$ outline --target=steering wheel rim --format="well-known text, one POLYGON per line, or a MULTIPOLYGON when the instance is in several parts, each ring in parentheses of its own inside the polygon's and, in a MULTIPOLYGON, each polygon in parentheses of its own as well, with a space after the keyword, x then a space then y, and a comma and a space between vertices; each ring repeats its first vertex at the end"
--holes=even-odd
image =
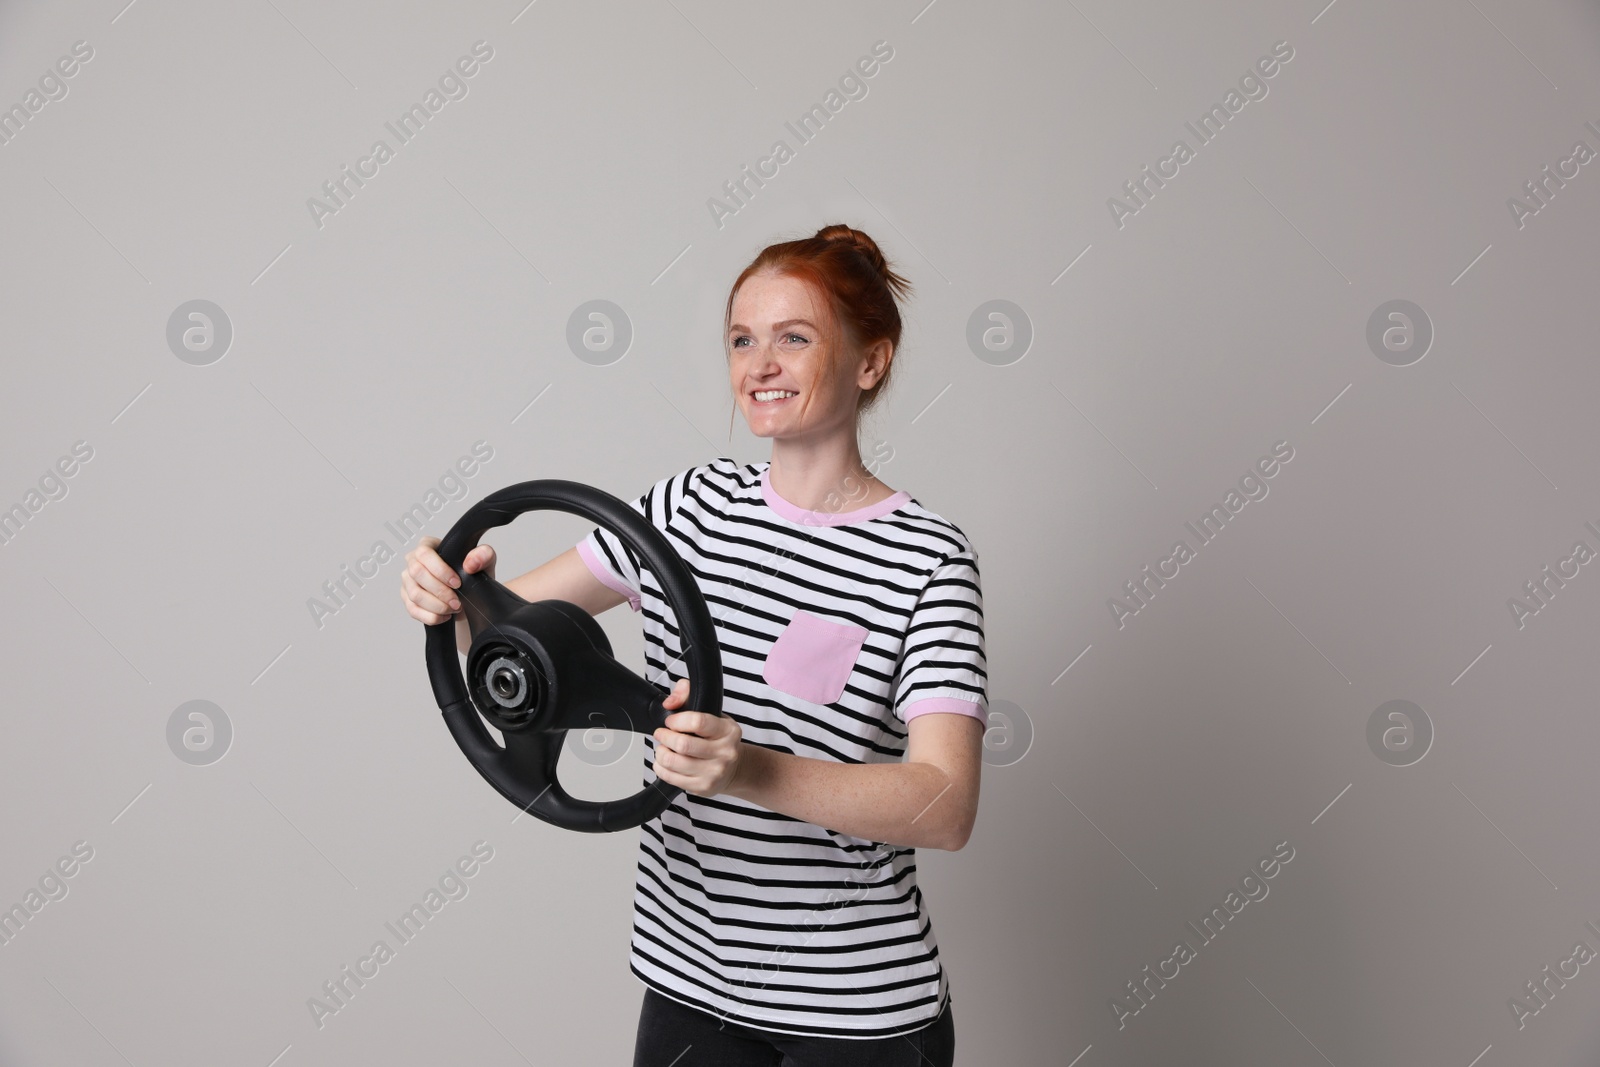
POLYGON ((662 533, 625 501, 592 486, 561 479, 540 479, 513 484, 490 494, 468 509, 445 535, 435 551, 462 579, 457 592, 475 635, 463 677, 452 618, 426 626, 426 663, 434 695, 451 733, 473 767, 509 802, 550 824, 582 832, 612 832, 636 826, 660 814, 682 790, 657 778, 629 797, 598 802, 574 798, 561 787, 556 768, 567 730, 603 727, 648 734, 665 723, 664 690, 617 662, 598 622, 580 607, 557 599, 528 602, 482 572, 461 574, 461 562, 486 532, 533 510, 556 510, 578 515, 612 532, 633 549, 658 580, 680 626, 693 709, 721 716, 723 699, 721 657, 713 620, 690 570, 662 533), (499 745, 485 727, 485 717, 501 731, 506 745, 499 745))

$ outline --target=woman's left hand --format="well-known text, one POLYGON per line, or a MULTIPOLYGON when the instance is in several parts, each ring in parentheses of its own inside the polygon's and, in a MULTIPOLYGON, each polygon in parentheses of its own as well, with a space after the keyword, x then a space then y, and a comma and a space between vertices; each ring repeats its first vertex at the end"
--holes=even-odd
POLYGON ((677 679, 662 705, 671 712, 666 719, 667 726, 655 730, 654 771, 660 780, 699 796, 710 797, 727 790, 739 767, 742 730, 731 717, 692 710, 671 711, 681 707, 688 698, 689 679, 677 679))

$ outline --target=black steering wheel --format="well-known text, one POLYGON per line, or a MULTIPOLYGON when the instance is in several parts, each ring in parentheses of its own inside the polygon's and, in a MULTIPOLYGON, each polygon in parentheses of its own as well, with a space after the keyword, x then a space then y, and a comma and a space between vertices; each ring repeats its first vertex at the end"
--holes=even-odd
POLYGON ((463 683, 453 618, 426 627, 426 659, 434 695, 452 735, 473 766, 508 801, 552 825, 584 832, 610 832, 636 826, 660 814, 682 790, 657 779, 631 796, 610 802, 573 799, 557 780, 557 764, 567 731, 604 728, 649 734, 662 725, 668 713, 661 701, 669 693, 617 662, 603 629, 585 609, 555 598, 530 603, 484 573, 461 574, 462 561, 487 530, 505 525, 527 510, 553 509, 579 515, 613 532, 632 548, 659 581, 680 628, 694 710, 722 715, 723 690, 720 650, 711 616, 691 572, 660 531, 623 500, 585 484, 556 479, 520 482, 492 493, 467 510, 437 545, 437 553, 461 578, 458 595, 474 635, 463 683), (504 747, 497 743, 479 718, 480 713, 504 735, 504 747))

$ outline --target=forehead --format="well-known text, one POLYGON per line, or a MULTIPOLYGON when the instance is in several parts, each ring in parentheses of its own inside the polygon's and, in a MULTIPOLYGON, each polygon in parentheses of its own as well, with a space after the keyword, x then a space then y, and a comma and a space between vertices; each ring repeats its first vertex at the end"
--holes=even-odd
POLYGON ((806 318, 820 326, 826 316, 826 309, 811 286, 799 278, 788 275, 775 275, 764 272, 749 276, 734 295, 730 323, 757 329, 782 321, 797 318, 806 318))

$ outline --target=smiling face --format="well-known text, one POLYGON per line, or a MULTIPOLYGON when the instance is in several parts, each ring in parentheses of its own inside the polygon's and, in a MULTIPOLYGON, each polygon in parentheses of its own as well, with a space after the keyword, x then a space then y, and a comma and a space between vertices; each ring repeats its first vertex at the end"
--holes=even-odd
POLYGON ((859 394, 881 375, 834 322, 828 308, 809 285, 795 277, 761 272, 747 278, 734 296, 726 342, 731 388, 754 436, 785 438, 823 436, 843 430, 853 434, 859 394), (838 374, 828 375, 829 362, 837 359, 838 374), (848 354, 835 351, 841 345, 849 349, 848 354))

